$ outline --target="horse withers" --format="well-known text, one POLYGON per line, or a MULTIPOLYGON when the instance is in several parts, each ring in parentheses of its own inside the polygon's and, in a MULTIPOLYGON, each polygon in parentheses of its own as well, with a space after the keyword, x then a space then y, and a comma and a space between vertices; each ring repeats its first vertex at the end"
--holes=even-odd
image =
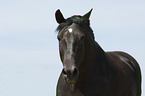
POLYGON ((141 73, 140 68, 136 60, 128 54, 123 52, 118 51, 112 52, 105 52, 99 45, 95 40, 94 37, 93 31, 90 26, 90 20, 89 20, 92 10, 92 8, 89 12, 82 16, 78 15, 75 15, 69 18, 65 19, 59 9, 55 12, 56 20, 59 24, 58 28, 57 26, 58 35, 57 37, 59 41, 59 46, 60 56, 63 66, 63 68, 60 76, 58 81, 56 93, 57 96, 141 96, 141 73))

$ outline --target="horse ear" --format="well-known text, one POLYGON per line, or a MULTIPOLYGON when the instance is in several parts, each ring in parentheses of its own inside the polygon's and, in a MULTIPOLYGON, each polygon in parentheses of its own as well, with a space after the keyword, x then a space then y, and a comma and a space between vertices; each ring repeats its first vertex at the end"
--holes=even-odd
POLYGON ((92 11, 94 9, 92 8, 89 12, 82 16, 84 18, 89 19, 92 11))
POLYGON ((65 22, 65 19, 62 14, 60 10, 58 9, 55 14, 56 21, 60 24, 60 23, 65 22))

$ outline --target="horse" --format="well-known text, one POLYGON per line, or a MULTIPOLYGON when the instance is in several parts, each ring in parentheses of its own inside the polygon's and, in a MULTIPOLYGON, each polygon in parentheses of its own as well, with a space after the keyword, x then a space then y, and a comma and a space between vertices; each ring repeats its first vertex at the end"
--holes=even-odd
POLYGON ((90 18, 89 20, 92 10, 92 9, 84 15, 83 16, 79 15, 75 15, 66 19, 64 17, 59 8, 55 13, 55 17, 58 24, 59 24, 57 28, 58 33, 57 38, 58 38, 59 46, 60 60, 62 61, 63 67, 57 84, 56 91, 56 96, 141 96, 141 70, 138 63, 137 62, 132 56, 127 53, 121 51, 117 51, 105 52, 101 47, 95 40, 94 34, 93 31, 90 26, 90 18))

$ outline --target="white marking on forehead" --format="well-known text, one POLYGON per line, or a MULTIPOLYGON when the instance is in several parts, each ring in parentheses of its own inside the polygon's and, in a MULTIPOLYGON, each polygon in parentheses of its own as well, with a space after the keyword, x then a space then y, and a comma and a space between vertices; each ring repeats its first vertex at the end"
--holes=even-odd
POLYGON ((73 30, 74 29, 70 28, 68 30, 71 34, 73 30))

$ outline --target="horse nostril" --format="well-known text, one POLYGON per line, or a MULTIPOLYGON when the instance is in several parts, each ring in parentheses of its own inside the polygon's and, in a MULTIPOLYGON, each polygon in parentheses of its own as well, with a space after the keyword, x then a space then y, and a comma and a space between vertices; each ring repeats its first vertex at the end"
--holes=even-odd
POLYGON ((78 72, 77 68, 67 69, 68 68, 63 68, 62 73, 65 75, 77 75, 78 72))
POLYGON ((65 68, 63 68, 62 73, 65 75, 67 75, 65 68))
POLYGON ((77 72, 77 68, 74 68, 73 73, 75 75, 76 75, 78 71, 77 72))

